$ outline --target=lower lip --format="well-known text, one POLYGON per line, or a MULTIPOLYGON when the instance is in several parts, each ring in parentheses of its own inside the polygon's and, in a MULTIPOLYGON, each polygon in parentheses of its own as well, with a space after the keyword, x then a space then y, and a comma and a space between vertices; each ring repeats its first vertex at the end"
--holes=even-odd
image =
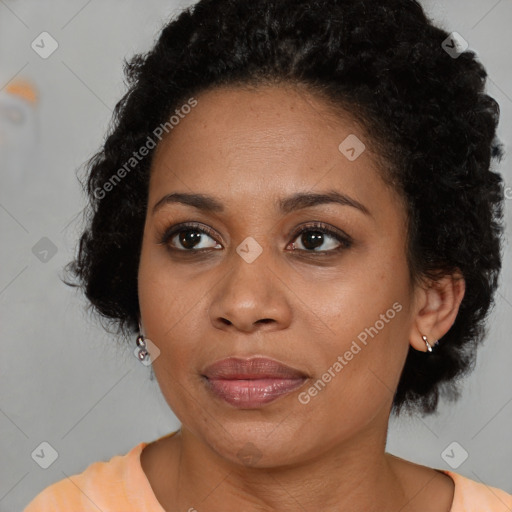
POLYGON ((265 404, 273 401, 282 396, 290 393, 302 386, 307 378, 279 379, 270 379, 270 378, 246 380, 234 379, 230 380, 226 379, 209 379, 205 377, 207 388, 216 395, 235 407, 244 408, 257 408, 265 404))

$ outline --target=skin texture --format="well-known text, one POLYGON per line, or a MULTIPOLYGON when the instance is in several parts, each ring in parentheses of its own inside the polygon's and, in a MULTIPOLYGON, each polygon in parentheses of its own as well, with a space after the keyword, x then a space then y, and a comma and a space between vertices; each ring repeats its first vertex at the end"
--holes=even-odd
POLYGON ((350 116, 335 116, 321 100, 295 88, 270 86, 253 90, 222 88, 199 94, 197 106, 161 141, 154 156, 138 279, 141 320, 145 334, 161 351, 153 366, 163 396, 182 424, 180 434, 145 447, 140 460, 158 500, 166 510, 251 511, 313 510, 336 511, 449 511, 453 496, 452 479, 432 469, 413 464, 384 453, 392 398, 410 345, 425 352, 422 334, 436 341, 453 325, 464 290, 464 282, 450 277, 414 288, 410 282, 405 253, 406 216, 400 197, 383 182, 372 155, 372 143, 350 116), (207 365, 229 356, 273 358, 306 373, 310 378, 301 388, 257 409, 238 409, 209 394, 200 375, 207 365), (299 393, 311 387, 350 347, 360 333, 374 324, 397 302, 401 308, 307 405, 298 400, 299 393), (348 195, 366 207, 369 215, 349 205, 325 204, 285 213, 279 212, 276 201, 295 193, 333 191, 348 195), (166 229, 181 222, 196 222, 213 230, 213 237, 204 233, 193 250, 210 247, 208 255, 189 255, 175 233, 167 245, 160 243, 166 229), (320 249, 332 251, 324 256, 309 249, 296 228, 315 221, 345 232, 353 243, 337 252, 340 242, 326 234, 320 249), (167 204, 152 214, 153 207, 164 195, 177 192, 209 194, 224 204, 225 212, 204 212, 182 203, 167 204), (367 148, 355 161, 349 161, 337 147, 351 133, 359 137, 367 148), (235 251, 248 236, 257 241, 263 252, 250 264, 235 251), (250 443, 256 456, 252 462, 242 461, 236 454, 250 443))

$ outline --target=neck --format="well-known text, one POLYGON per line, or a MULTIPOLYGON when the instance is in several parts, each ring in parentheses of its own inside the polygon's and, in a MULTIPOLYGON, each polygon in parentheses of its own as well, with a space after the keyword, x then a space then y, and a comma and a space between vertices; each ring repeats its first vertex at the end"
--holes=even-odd
POLYGON ((393 469, 392 459, 385 451, 387 429, 370 427, 351 438, 328 448, 322 453, 303 458, 300 463, 285 465, 277 463, 270 467, 249 467, 222 457, 208 447, 190 431, 184 428, 173 437, 176 444, 174 466, 176 471, 171 481, 175 482, 172 501, 173 509, 188 510, 220 510, 224 512, 255 511, 310 510, 319 509, 325 512, 344 510, 367 512, 400 509, 408 500, 396 473, 393 469))

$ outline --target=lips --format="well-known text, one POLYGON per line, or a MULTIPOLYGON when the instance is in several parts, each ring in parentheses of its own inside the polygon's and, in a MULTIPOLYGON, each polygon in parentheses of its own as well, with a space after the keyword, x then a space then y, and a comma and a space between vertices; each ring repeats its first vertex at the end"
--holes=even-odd
POLYGON ((308 376, 299 370, 281 363, 273 359, 258 357, 246 359, 231 357, 217 362, 207 367, 203 374, 210 379, 262 379, 267 378, 271 379, 284 378, 303 378, 308 376))
POLYGON ((207 367, 202 374, 204 378, 207 389, 217 397, 236 407, 245 408, 257 408, 297 389, 307 380, 308 375, 297 369, 283 364, 275 360, 261 357, 245 359, 231 357, 217 362, 207 367))

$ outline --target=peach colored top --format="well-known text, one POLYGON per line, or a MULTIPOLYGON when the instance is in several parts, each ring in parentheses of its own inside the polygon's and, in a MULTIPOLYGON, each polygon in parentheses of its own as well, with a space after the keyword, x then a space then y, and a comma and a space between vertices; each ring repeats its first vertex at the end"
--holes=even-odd
MULTIPOLYGON (((140 455, 147 442, 141 442, 124 455, 113 456, 108 462, 94 462, 83 472, 57 482, 42 490, 27 506, 22 512, 166 512, 157 500, 141 465, 140 455)), ((501 489, 488 486, 447 470, 439 470, 451 477, 455 482, 454 500, 450 512, 512 512, 512 496, 501 489)), ((177 433, 174 432, 161 437, 166 437, 177 433)))

